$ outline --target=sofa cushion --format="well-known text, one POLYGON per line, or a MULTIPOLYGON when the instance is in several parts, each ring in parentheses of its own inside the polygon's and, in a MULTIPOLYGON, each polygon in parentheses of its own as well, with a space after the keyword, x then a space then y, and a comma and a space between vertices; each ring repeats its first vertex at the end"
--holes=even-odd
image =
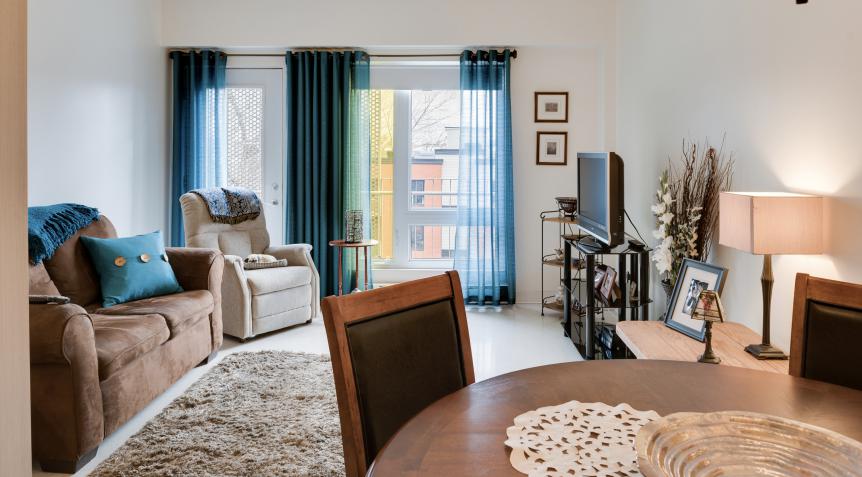
POLYGON ((212 313, 214 307, 212 294, 207 290, 194 290, 175 294, 143 299, 125 303, 97 310, 97 313, 107 315, 142 315, 157 314, 162 316, 170 329, 171 338, 194 324, 202 318, 212 313))
POLYGON ((253 295, 260 295, 302 286, 311 283, 312 276, 312 272, 310 268, 305 266, 289 266, 268 269, 248 270, 245 271, 249 286, 253 295))
POLYGON ((90 315, 93 322, 100 380, 104 380, 123 367, 169 340, 170 332, 162 316, 153 314, 126 316, 111 316, 96 314, 90 315))
POLYGON ((104 238, 112 238, 117 236, 114 226, 106 217, 100 216, 98 220, 80 230, 57 249, 52 257, 44 262, 47 271, 60 293, 70 298, 71 302, 86 308, 90 305, 101 301, 101 292, 98 275, 91 262, 89 253, 80 241, 81 236, 104 238))

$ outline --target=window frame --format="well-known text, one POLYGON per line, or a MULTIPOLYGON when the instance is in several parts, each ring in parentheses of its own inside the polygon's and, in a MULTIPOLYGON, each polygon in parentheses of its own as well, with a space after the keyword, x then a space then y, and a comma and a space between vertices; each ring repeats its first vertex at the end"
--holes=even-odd
MULTIPOLYGON (((454 258, 428 259, 411 259, 411 227, 416 226, 455 226, 457 221, 457 207, 448 206, 436 208, 413 207, 411 168, 412 164, 411 111, 412 106, 411 95, 412 90, 396 89, 394 95, 393 185, 393 250, 391 259, 374 259, 373 264, 374 270, 413 270, 418 269, 435 270, 452 269, 454 258)), ((451 84, 444 84, 439 90, 452 90, 451 84)), ((457 79, 457 69, 453 69, 454 73, 457 79)))

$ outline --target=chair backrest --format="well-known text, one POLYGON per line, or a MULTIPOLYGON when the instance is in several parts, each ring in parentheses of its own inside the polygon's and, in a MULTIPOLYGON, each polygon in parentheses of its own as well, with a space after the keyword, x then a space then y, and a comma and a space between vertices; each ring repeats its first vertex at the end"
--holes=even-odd
POLYGON ((862 390, 862 285, 818 278, 799 273, 796 278, 791 339, 790 370, 791 375, 828 382, 862 390))
MULTIPOLYGON (((44 261, 44 268, 59 293, 70 298, 71 302, 88 309, 94 308, 101 300, 101 294, 100 281, 86 248, 80 240, 81 235, 100 238, 116 238, 117 234, 113 224, 104 216, 100 215, 96 221, 79 230, 59 247, 55 251, 51 258, 44 261)), ((37 283, 45 280, 44 275, 40 273, 39 267, 31 268, 30 279, 31 289, 46 291, 42 286, 37 283)))
POLYGON ((244 258, 253 253, 262 253, 269 247, 270 241, 263 212, 255 219, 242 222, 238 224, 224 224, 212 222, 208 208, 202 197, 190 192, 180 196, 180 202, 183 213, 184 233, 186 246, 198 248, 210 248, 217 249, 228 255, 236 255, 244 258))
POLYGON ((367 468, 391 436, 408 420, 431 403, 475 381, 471 351, 463 299, 457 272, 451 271, 442 275, 339 297, 331 296, 323 300, 322 307, 336 386, 347 475, 351 477, 365 475, 367 468))

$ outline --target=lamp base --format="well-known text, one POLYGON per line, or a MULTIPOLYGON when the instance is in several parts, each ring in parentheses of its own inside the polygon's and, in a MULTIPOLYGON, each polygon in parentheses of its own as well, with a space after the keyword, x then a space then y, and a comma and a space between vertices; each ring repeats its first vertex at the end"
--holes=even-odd
POLYGON ((715 364, 720 364, 721 360, 718 356, 716 356, 713 354, 709 355, 705 354, 700 356, 699 355, 698 362, 702 363, 715 364))
POLYGON ((783 351, 778 348, 771 345, 757 344, 751 344, 746 347, 745 350, 759 360, 769 360, 773 359, 778 360, 785 360, 789 358, 783 351))

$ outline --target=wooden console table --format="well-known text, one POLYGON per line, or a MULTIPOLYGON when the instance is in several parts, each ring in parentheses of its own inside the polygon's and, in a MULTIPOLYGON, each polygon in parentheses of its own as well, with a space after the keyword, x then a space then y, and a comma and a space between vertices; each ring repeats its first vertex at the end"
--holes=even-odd
MULTIPOLYGON (((639 359, 652 359, 696 362, 698 357, 704 350, 704 344, 667 327, 663 321, 626 321, 616 324, 616 333, 633 354, 639 359)), ((743 350, 746 345, 761 342, 761 336, 738 322, 714 323, 712 343, 714 351, 721 359, 721 364, 783 374, 788 374, 788 360, 758 360, 743 350)))

